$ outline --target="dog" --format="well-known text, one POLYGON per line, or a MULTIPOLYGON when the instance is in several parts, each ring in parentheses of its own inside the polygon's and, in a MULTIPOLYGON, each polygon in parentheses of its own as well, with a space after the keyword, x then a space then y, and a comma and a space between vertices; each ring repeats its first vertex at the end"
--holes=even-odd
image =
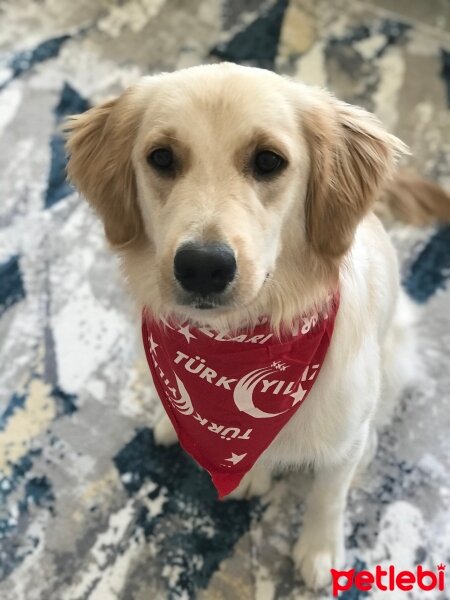
MULTIPOLYGON (((239 498, 264 494, 271 486, 271 470, 281 466, 313 467, 315 478, 306 506, 302 534, 293 551, 294 560, 309 588, 318 589, 330 582, 330 569, 339 567, 344 559, 343 519, 348 491, 357 470, 363 467, 374 453, 377 425, 391 412, 393 399, 412 378, 417 362, 414 346, 414 311, 400 291, 396 254, 385 229, 373 211, 377 202, 395 216, 407 188, 418 189, 396 176, 397 160, 409 151, 402 141, 385 131, 377 119, 363 109, 344 103, 325 90, 313 88, 265 70, 222 63, 145 77, 118 97, 71 118, 66 124, 69 178, 91 204, 103 222, 106 238, 121 258, 122 270, 137 303, 154 317, 216 331, 234 331, 255 326, 263 315, 276 336, 288 328, 301 316, 327 312, 331 294, 340 294, 333 334, 320 371, 306 400, 277 434, 229 497, 239 498)), ((424 204, 411 191, 403 213, 417 221, 432 218, 449 196, 440 191, 442 197, 424 204)), ((171 420, 165 415, 154 429, 157 442, 171 444, 178 438, 171 420)), ((435 197, 433 185, 424 183, 421 196, 435 197)))

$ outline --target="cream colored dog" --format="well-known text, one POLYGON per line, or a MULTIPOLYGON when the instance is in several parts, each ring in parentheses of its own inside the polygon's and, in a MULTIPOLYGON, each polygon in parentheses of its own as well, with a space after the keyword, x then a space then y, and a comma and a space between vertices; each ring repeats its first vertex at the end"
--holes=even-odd
MULTIPOLYGON (((316 476, 306 509, 302 534, 294 550, 294 558, 306 583, 316 589, 330 580, 330 568, 340 566, 344 553, 343 520, 347 494, 356 470, 373 452, 376 420, 386 414, 385 401, 407 380, 414 361, 409 335, 411 321, 409 308, 399 311, 399 286, 396 256, 385 230, 371 210, 384 185, 393 175, 397 158, 407 150, 402 142, 385 131, 376 118, 362 109, 343 103, 328 93, 258 69, 222 64, 200 67, 144 78, 117 98, 72 118, 68 124, 69 176, 102 218, 107 238, 122 259, 123 271, 140 306, 147 306, 153 314, 178 318, 219 329, 240 327, 266 314, 275 330, 326 302, 329 292, 339 286, 341 301, 332 342, 322 369, 308 399, 264 453, 233 495, 239 497, 263 493, 269 489, 271 468, 282 465, 313 466, 316 476), (218 248, 227 255, 207 281, 196 282, 192 271, 173 268, 181 248, 218 248)), ((176 441, 171 423, 164 417, 154 432, 160 443, 176 441)))

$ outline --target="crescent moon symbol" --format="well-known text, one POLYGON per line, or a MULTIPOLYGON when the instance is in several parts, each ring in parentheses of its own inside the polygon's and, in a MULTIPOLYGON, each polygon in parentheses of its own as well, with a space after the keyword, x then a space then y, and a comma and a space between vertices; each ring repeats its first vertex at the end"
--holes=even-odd
POLYGON ((282 411, 278 413, 268 413, 261 410, 253 404, 253 392, 257 384, 266 376, 277 371, 267 368, 262 369, 258 369, 249 373, 236 384, 233 395, 234 401, 239 410, 256 418, 270 418, 278 416, 287 411, 282 411))
POLYGON ((178 400, 171 398, 170 399, 171 402, 179 412, 185 415, 190 415, 194 412, 194 408, 192 402, 188 393, 183 383, 175 373, 174 373, 180 397, 178 400))

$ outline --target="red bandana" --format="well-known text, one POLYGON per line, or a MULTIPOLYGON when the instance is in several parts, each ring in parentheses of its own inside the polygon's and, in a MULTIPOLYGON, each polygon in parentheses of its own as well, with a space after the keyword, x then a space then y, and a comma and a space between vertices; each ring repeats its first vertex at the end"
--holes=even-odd
POLYGON ((337 295, 326 317, 311 316, 300 319, 294 333, 278 339, 264 320, 250 331, 232 336, 204 327, 194 327, 188 323, 157 322, 144 310, 142 322, 143 339, 148 362, 158 394, 175 429, 182 447, 209 473, 221 497, 230 493, 299 408, 308 395, 324 361, 331 340, 339 301, 337 295))

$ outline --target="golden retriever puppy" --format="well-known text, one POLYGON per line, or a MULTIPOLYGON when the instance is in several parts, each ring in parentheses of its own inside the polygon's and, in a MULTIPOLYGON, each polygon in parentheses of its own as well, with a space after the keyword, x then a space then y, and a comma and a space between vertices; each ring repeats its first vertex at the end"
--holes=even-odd
MULTIPOLYGON (((69 176, 103 221, 106 237, 121 257, 123 272, 139 305, 155 319, 182 324, 211 336, 218 332, 248 331, 264 316, 275 341, 294 328, 300 316, 315 314, 327 318, 331 297, 340 297, 330 345, 307 399, 292 414, 230 496, 241 497, 267 492, 273 467, 291 465, 314 467, 315 479, 306 507, 302 534, 294 550, 294 559, 306 583, 315 589, 330 581, 330 569, 340 567, 344 553, 343 520, 347 494, 357 468, 367 461, 374 448, 375 422, 386 414, 385 399, 399 389, 415 366, 409 335, 412 314, 404 298, 399 311, 399 285, 396 255, 385 231, 372 210, 380 191, 393 174, 398 156, 408 151, 400 140, 386 132, 374 116, 359 108, 343 103, 324 90, 315 89, 264 70, 221 63, 143 78, 120 96, 68 121, 69 176)), ((155 436, 163 444, 177 440, 173 425, 166 416, 156 427, 155 436)), ((256 411, 253 417, 256 425, 265 422, 256 411)), ((231 454, 233 464, 244 455, 231 454)), ((188 398, 187 391, 179 386, 181 397, 188 398)), ((188 402, 182 410, 193 413, 188 402)))

